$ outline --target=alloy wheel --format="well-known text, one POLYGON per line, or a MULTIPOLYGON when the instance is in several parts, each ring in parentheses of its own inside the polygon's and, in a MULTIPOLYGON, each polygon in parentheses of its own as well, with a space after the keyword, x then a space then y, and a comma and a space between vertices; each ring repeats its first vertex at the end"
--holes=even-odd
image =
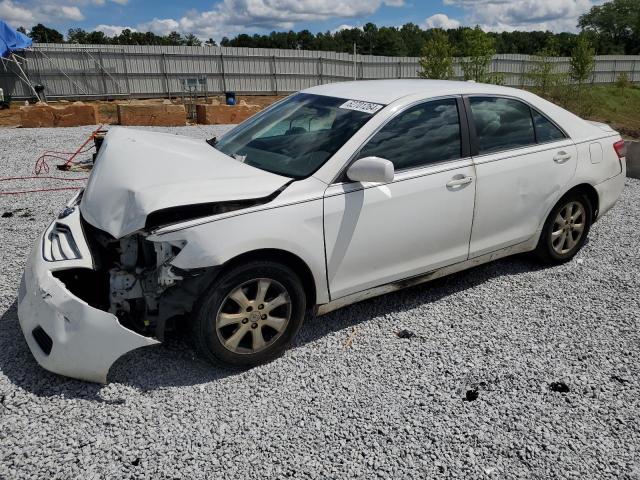
POLYGON ((551 245, 555 252, 560 255, 565 255, 572 251, 580 242, 584 233, 586 221, 586 212, 584 206, 579 202, 575 201, 571 201, 564 206, 558 213, 554 221, 551 231, 551 245))
POLYGON ((286 330, 291 317, 292 307, 291 299, 285 287, 275 280, 266 278, 258 278, 244 283, 236 287, 225 297, 217 314, 215 321, 216 332, 220 341, 225 348, 234 353, 241 354, 254 354, 263 350, 273 344, 286 330))

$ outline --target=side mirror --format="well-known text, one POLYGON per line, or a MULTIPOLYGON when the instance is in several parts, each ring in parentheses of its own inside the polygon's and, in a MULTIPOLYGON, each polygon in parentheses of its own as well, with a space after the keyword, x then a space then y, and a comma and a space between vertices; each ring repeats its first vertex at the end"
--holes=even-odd
POLYGON ((394 167, 392 161, 377 157, 367 157, 356 160, 347 170, 347 176, 351 181, 358 182, 382 182, 387 183, 393 181, 394 177, 394 167))

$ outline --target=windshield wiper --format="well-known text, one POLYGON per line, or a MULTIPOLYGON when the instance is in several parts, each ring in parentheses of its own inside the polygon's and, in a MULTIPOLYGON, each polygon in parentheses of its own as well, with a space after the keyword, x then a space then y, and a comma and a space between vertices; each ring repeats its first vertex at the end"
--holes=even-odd
POLYGON ((215 147, 218 142, 217 137, 212 137, 211 139, 207 139, 206 142, 206 143, 215 148, 215 147))

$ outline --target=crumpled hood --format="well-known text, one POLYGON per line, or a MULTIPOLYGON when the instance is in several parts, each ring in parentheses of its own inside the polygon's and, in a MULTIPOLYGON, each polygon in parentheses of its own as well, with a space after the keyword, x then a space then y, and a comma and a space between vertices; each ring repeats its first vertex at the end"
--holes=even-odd
POLYGON ((165 208, 222 201, 246 200, 268 196, 289 182, 289 178, 270 173, 245 164, 218 151, 204 141, 183 136, 115 127, 109 131, 102 145, 82 199, 80 209, 85 220, 95 227, 107 232, 118 239, 144 227, 146 218, 150 213, 165 208))

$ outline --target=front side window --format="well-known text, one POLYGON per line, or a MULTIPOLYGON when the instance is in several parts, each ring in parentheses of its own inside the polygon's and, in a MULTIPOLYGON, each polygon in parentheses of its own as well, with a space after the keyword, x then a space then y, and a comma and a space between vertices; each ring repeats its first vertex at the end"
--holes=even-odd
POLYGON ((275 105, 256 118, 238 126, 216 143, 214 147, 226 154, 255 167, 277 174, 293 178, 306 178, 319 168, 361 128, 383 106, 364 102, 354 102, 339 98, 307 94, 296 94, 275 105))
POLYGON ((383 158, 392 162, 396 170, 400 170, 418 167, 442 161, 461 158, 461 136, 457 104, 455 99, 444 99, 424 103, 410 108, 399 114, 383 127, 361 150, 359 158, 374 156, 383 158))
POLYGON ((536 140, 532 118, 529 106, 519 101, 511 99, 494 97, 471 97, 469 100, 474 121, 480 154, 501 151, 535 144, 536 140))

